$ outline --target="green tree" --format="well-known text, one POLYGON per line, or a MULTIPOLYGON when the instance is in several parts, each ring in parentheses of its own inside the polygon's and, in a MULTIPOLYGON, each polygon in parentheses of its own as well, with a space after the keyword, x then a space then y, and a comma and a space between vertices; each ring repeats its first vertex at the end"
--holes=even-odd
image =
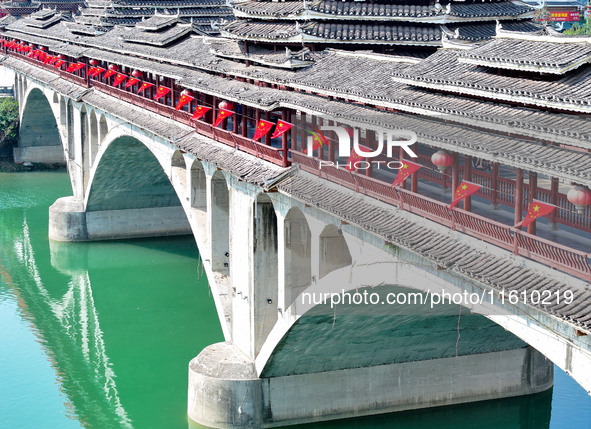
POLYGON ((578 23, 573 24, 572 28, 569 29, 564 31, 563 34, 568 35, 591 35, 591 19, 588 17, 584 22, 582 26, 578 23))
POLYGON ((16 145, 18 138, 18 129, 19 117, 18 104, 11 96, 6 98, 0 98, 0 146, 16 145))

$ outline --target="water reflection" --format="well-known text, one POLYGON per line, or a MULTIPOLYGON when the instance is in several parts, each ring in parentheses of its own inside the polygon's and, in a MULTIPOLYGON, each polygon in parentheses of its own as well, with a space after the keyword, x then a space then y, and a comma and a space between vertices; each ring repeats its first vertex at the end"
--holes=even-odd
MULTIPOLYGON (((35 333, 55 371, 60 391, 67 395, 65 407, 82 426, 96 428, 175 428, 186 427, 187 366, 190 359, 208 344, 222 340, 218 319, 205 279, 198 276, 198 253, 191 237, 104 243, 59 243, 47 241, 47 220, 36 208, 18 209, 13 207, 2 211, 0 218, 0 293, 19 303, 19 311, 35 333)), ((3 384, 16 387, 21 380, 2 373, 3 384)), ((36 417, 22 413, 22 427, 31 427, 36 417)), ((22 402, 11 405, 22 407, 22 402)))

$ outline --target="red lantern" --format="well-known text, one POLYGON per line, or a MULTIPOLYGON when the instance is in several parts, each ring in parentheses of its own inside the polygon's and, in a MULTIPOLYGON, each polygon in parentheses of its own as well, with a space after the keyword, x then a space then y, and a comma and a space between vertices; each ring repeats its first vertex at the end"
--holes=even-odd
POLYGON ((40 46, 38 49, 44 52, 48 51, 47 50, 47 47, 43 46, 40 46))
POLYGON ((67 58, 67 56, 63 54, 59 54, 61 55, 58 55, 58 58, 61 60, 66 60, 67 58))
POLYGON ((134 70, 131 74, 133 78, 134 77, 140 79, 143 77, 143 73, 142 72, 138 70, 134 70))
POLYGON ((442 149, 432 155, 431 160, 434 165, 436 165, 441 173, 444 173, 447 168, 453 164, 453 156, 446 151, 442 149))
POLYGON ((90 59, 89 61, 90 65, 94 66, 98 66, 100 62, 98 60, 94 59, 90 59))
POLYGON ((578 214, 582 214, 587 206, 591 205, 591 190, 584 186, 576 185, 567 193, 567 197, 568 201, 575 205, 576 210, 578 214))
POLYGON ((223 100, 225 101, 221 101, 218 106, 220 109, 232 111, 234 108, 234 107, 233 103, 223 100))
POLYGON ((112 64, 108 66, 108 69, 116 72, 119 71, 119 67, 117 65, 113 64, 112 64))
POLYGON ((187 89, 185 89, 180 93, 182 97, 183 95, 188 96, 189 96, 193 97, 193 93, 189 90, 187 89))

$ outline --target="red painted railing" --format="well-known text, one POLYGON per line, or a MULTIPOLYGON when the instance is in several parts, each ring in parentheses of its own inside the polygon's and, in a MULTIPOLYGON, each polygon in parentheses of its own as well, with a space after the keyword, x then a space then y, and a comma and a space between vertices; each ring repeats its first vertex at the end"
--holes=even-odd
POLYGON ((590 259, 591 255, 536 236, 476 214, 456 208, 451 211, 448 210, 448 204, 399 188, 395 189, 388 183, 363 175, 330 166, 324 166, 320 170, 318 160, 307 156, 302 153, 291 150, 292 160, 304 170, 390 204, 396 205, 404 210, 421 216, 446 226, 450 228, 473 236, 522 256, 544 263, 554 268, 587 280, 591 280, 591 270, 590 259))

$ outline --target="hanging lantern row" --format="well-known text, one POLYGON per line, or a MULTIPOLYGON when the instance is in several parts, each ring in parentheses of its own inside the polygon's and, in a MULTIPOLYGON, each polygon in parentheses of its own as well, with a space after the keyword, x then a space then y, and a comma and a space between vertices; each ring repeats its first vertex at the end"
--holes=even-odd
POLYGON ((443 174, 448 167, 452 166, 453 162, 453 156, 445 150, 441 149, 432 155, 431 160, 433 164, 437 166, 438 170, 443 174))
POLYGON ((587 206, 591 205, 591 190, 584 186, 576 185, 567 193, 567 197, 568 201, 574 205, 576 210, 578 214, 582 214, 585 210, 587 206))

